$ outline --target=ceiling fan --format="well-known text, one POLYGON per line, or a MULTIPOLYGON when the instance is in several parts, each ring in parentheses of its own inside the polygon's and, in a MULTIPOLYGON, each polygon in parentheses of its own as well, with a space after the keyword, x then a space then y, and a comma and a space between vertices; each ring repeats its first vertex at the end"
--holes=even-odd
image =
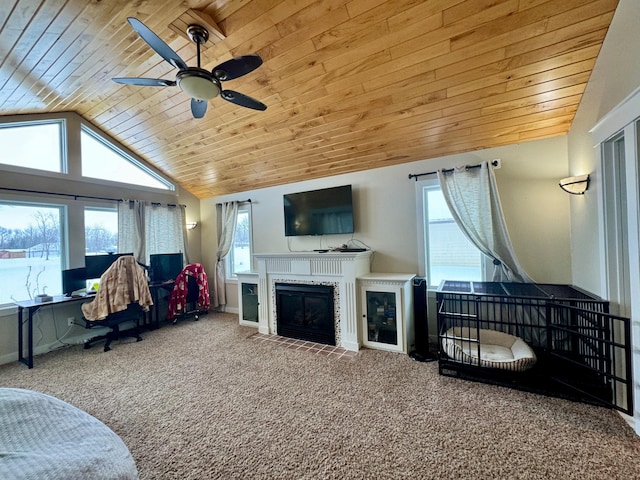
POLYGON ((128 21, 132 27, 149 46, 165 60, 178 70, 175 81, 163 79, 128 77, 112 78, 115 82, 128 85, 165 87, 178 86, 191 97, 191 110, 194 118, 201 118, 206 114, 208 100, 220 95, 223 99, 240 106, 257 110, 266 110, 266 105, 259 101, 241 93, 222 89, 221 82, 234 79, 249 73, 259 67, 262 63, 261 57, 256 54, 245 55, 233 58, 218 65, 210 72, 201 67, 200 46, 208 40, 209 34, 206 28, 196 24, 189 25, 187 29, 187 35, 197 46, 197 67, 189 67, 179 55, 152 31, 136 18, 128 17, 128 21))

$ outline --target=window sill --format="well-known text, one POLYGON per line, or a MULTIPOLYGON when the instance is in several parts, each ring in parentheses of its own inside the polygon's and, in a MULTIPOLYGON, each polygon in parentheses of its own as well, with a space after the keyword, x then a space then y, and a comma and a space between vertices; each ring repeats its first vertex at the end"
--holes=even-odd
POLYGON ((6 304, 4 305, 0 305, 0 318, 5 317, 9 317, 17 315, 18 309, 15 305, 11 304, 6 304))

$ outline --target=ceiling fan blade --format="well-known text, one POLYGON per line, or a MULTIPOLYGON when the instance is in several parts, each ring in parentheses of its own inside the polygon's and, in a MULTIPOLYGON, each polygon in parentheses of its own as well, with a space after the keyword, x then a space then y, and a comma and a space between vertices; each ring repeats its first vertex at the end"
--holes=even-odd
POLYGON ((153 32, 140 21, 133 17, 128 17, 128 21, 132 27, 145 42, 157 53, 164 59, 176 68, 181 69, 186 69, 187 65, 178 54, 153 32))
POLYGON ((205 115, 207 108, 207 101, 191 98, 191 110, 194 118, 201 118, 205 115))
POLYGON ((114 82, 122 84, 142 86, 174 86, 178 84, 174 81, 170 80, 149 78, 125 77, 121 77, 119 78, 111 78, 114 82))
POLYGON ((250 54, 248 55, 240 56, 224 62, 215 67, 212 72, 217 79, 221 81, 231 80, 242 76, 258 68, 263 63, 261 57, 256 54, 250 54))
POLYGON ((228 90, 224 90, 219 94, 222 98, 230 102, 244 107, 262 111, 266 110, 267 106, 261 102, 248 96, 234 91, 228 90))

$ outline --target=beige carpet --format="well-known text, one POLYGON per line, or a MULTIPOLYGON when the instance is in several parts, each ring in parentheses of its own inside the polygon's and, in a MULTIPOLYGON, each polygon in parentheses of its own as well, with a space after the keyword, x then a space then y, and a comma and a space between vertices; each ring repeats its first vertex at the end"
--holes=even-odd
POLYGON ((196 322, 189 320, 146 333, 141 343, 114 343, 113 350, 105 354, 99 344, 88 350, 75 346, 36 357, 34 370, 17 363, 0 366, 0 385, 32 389, 58 397, 94 415, 120 435, 133 453, 142 479, 578 479, 640 479, 640 440, 614 411, 503 388, 438 376, 436 363, 417 363, 405 355, 363 349, 352 361, 294 350, 252 338, 255 329, 237 326, 237 315, 211 314, 196 322))

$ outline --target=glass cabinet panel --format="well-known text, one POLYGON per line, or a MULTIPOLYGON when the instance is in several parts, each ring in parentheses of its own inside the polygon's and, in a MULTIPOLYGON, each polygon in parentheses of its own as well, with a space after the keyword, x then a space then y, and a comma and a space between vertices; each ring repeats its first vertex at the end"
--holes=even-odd
POLYGON ((398 345, 398 326, 396 312, 396 307, 397 301, 395 292, 388 292, 366 291, 366 297, 367 337, 368 341, 393 345, 398 345))
POLYGON ((237 287, 238 299, 238 303, 239 323, 246 326, 259 327, 258 277, 258 273, 248 272, 240 272, 236 274, 238 281, 237 287))
POLYGON ((403 286, 407 283, 401 280, 395 280, 398 275, 386 274, 370 274, 365 277, 361 277, 360 286, 361 294, 360 298, 362 342, 365 347, 400 352, 405 350, 405 330, 403 286))
POLYGON ((241 290, 242 306, 241 310, 242 314, 242 320, 250 322, 258 322, 258 298, 257 285, 249 283, 241 283, 241 290))

